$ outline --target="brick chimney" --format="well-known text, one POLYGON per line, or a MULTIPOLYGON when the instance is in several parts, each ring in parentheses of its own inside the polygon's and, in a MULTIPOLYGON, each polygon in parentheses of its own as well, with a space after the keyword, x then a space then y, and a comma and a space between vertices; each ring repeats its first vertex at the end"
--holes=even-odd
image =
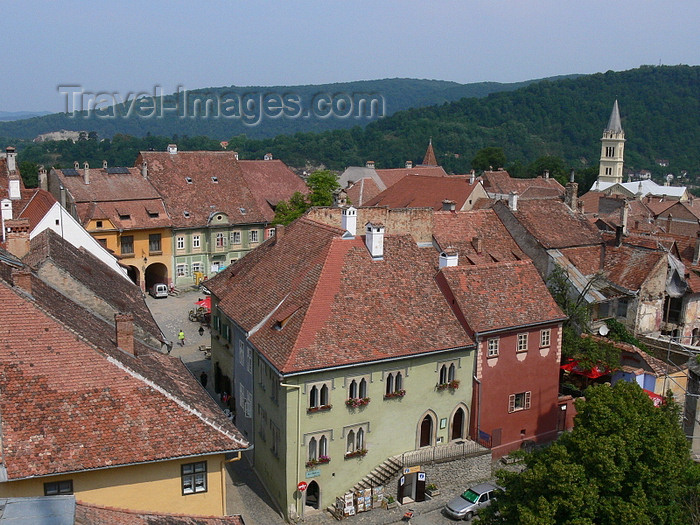
POLYGON ((13 284, 30 295, 32 294, 32 285, 31 274, 30 270, 26 268, 20 269, 12 269, 12 278, 13 284))
POLYGON ((672 224, 673 220, 673 216, 670 212, 667 217, 667 222, 666 233, 671 233, 672 224))
POLYGON ((285 231, 285 225, 281 224, 277 224, 276 226, 275 224, 275 242, 283 238, 285 231))
POLYGON ((623 229, 623 234, 628 235, 628 230, 627 226, 629 211, 629 206, 627 202, 624 202, 622 207, 620 211, 620 219, 621 225, 623 229))
POLYGON ((117 313, 115 316, 116 342, 117 347, 126 352, 135 356, 138 356, 134 343, 134 335, 133 314, 117 313))
POLYGON ((8 251, 20 259, 29 252, 30 242, 29 234, 30 232, 30 224, 28 219, 22 218, 23 219, 6 220, 4 221, 6 245, 8 251))
POLYGON ((38 180, 40 189, 42 189, 46 191, 48 191, 48 177, 46 168, 42 165, 39 168, 38 176, 38 180))
POLYGON ((700 232, 698 232, 696 237, 695 246, 692 264, 695 266, 696 264, 697 266, 700 261, 700 232))
POLYGON ((90 171, 88 162, 84 162, 84 176, 83 176, 85 185, 89 185, 90 183, 90 171))
POLYGON ((374 223, 368 222, 365 227, 365 240, 366 246, 373 260, 383 260, 383 241, 385 228, 383 224, 379 223, 374 223))
POLYGON ((578 184, 574 180, 575 175, 574 170, 571 170, 570 179, 565 188, 565 202, 570 209, 577 212, 578 206, 578 184))
POLYGON ((483 250, 483 239, 479 236, 474 236, 472 240, 472 245, 477 254, 481 254, 483 250))

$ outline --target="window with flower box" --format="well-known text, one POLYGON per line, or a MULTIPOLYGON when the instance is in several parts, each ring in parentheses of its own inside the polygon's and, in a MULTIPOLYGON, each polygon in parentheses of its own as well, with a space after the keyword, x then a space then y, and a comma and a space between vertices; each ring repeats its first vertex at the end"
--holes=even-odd
POLYGON ((331 381, 326 381, 307 385, 306 390, 308 397, 308 405, 307 412, 315 412, 319 411, 330 410, 332 407, 330 400, 331 381))
POLYGON ((456 370, 459 364, 459 361, 448 361, 439 363, 438 364, 438 380, 437 389, 440 390, 449 389, 453 390, 459 388, 459 382, 456 378, 456 370))
POLYGON ((369 375, 367 376, 351 377, 346 380, 347 390, 347 395, 346 404, 348 407, 355 408, 369 404, 370 400, 368 393, 368 388, 370 377, 369 375))
POLYGON ((384 377, 385 385, 384 399, 403 397, 406 393, 404 386, 404 379, 405 371, 391 371, 386 373, 384 377))
POLYGON ((329 443, 332 438, 332 431, 328 430, 305 435, 304 440, 307 447, 307 455, 306 468, 311 468, 321 464, 329 463, 331 459, 329 455, 328 448, 329 443))
POLYGON ((369 422, 344 427, 343 431, 343 435, 345 442, 346 449, 345 454, 346 459, 365 456, 367 452, 366 435, 369 431, 369 422))

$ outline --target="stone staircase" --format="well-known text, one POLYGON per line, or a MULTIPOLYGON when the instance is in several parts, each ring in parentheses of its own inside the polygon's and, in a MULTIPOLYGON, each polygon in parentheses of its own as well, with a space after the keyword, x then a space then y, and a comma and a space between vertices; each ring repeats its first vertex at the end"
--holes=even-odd
POLYGON ((402 470, 403 466, 401 454, 389 458, 375 468, 366 476, 352 487, 352 492, 373 487, 387 484, 388 481, 402 470))

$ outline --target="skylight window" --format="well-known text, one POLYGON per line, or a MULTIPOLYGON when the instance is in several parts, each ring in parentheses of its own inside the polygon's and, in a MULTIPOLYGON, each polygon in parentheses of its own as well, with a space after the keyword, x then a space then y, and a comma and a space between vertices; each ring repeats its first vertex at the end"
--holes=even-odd
POLYGON ((190 216, 190 212, 188 211, 184 211, 184 216, 185 218, 189 218, 190 216))
POLYGON ((211 178, 213 183, 218 183, 218 177, 216 176, 212 176, 211 178))
POLYGON ((191 177, 187 176, 189 177, 185 177, 187 184, 192 184, 193 181, 191 177))
POLYGON ((241 214, 245 215, 247 212, 246 208, 240 207, 239 210, 241 214))

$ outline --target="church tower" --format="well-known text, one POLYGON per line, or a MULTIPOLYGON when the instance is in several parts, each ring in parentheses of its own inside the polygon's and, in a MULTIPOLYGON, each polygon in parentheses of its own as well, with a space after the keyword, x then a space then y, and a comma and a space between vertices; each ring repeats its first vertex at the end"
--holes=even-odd
POLYGON ((617 99, 614 104, 610 119, 601 139, 601 154, 598 181, 612 183, 623 183, 624 150, 624 146, 625 140, 620 118, 617 99))

